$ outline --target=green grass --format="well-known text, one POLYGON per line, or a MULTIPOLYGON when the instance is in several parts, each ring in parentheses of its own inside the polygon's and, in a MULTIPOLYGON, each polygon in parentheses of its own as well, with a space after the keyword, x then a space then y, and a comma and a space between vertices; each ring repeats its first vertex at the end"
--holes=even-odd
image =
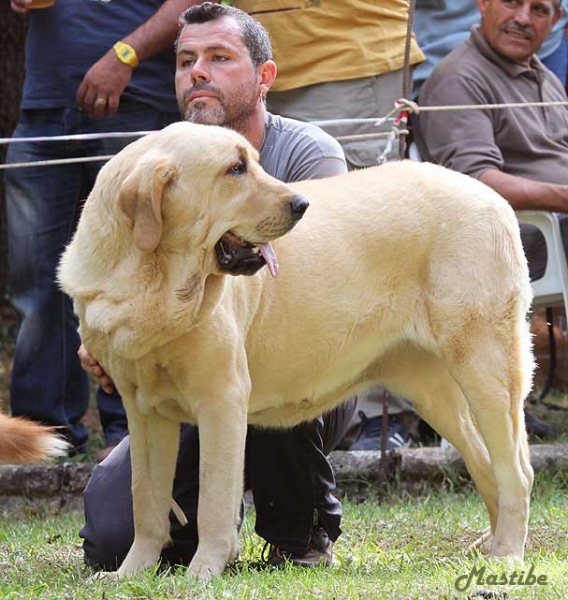
POLYGON ((565 599, 568 586, 568 479, 559 475, 554 479, 538 479, 533 496, 530 531, 525 564, 519 568, 487 562, 480 558, 468 556, 465 550, 486 526, 486 517, 478 495, 471 490, 456 492, 442 490, 417 497, 394 497, 388 502, 344 503, 343 533, 335 546, 336 566, 332 569, 305 570, 289 567, 282 571, 259 572, 247 570, 247 562, 259 559, 263 543, 253 532, 254 514, 248 510, 241 534, 241 565, 207 584, 185 578, 184 569, 165 573, 147 572, 131 580, 116 582, 89 582, 90 571, 83 566, 80 542, 77 532, 81 525, 81 513, 51 515, 35 510, 22 515, 0 510, 0 596, 1 600, 78 599, 93 600, 156 599, 176 600, 187 599, 287 600, 336 599, 387 600, 410 599, 422 600, 484 597, 536 599, 565 599), (515 569, 527 571, 532 566, 536 575, 546 575, 548 582, 547 586, 474 585, 466 592, 457 592, 454 585, 457 578, 485 565, 486 574, 510 576, 515 569), (497 596, 471 596, 479 589, 493 591, 497 596))

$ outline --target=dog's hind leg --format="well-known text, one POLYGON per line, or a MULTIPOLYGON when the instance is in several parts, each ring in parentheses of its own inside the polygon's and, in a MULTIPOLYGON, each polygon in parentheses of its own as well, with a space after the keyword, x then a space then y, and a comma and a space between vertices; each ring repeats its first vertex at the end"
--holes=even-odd
POLYGON ((486 540, 485 544, 491 556, 522 560, 528 527, 529 505, 533 476, 524 421, 523 405, 529 366, 528 342, 516 336, 503 335, 507 325, 480 324, 475 345, 467 344, 467 355, 463 355, 451 367, 452 373, 464 393, 491 458, 498 497, 498 512, 493 538, 486 540))
POLYGON ((529 498, 533 480, 532 471, 528 462, 528 450, 522 408, 519 410, 510 405, 510 396, 508 390, 488 376, 484 377, 482 382, 465 381, 471 376, 462 375, 460 379, 491 458, 498 496, 498 513, 493 538, 488 549, 490 555, 498 557, 511 557, 522 561, 528 526, 529 498), (484 390, 478 389, 483 384, 484 390))
POLYGON ((418 414, 459 451, 489 513, 491 531, 496 527, 498 513, 497 494, 492 467, 488 451, 473 418, 467 401, 462 391, 448 370, 444 360, 428 352, 408 346, 384 362, 384 371, 390 375, 383 381, 391 390, 411 399, 418 414))
POLYGON ((127 410, 129 426, 132 469, 132 486, 134 525, 135 534, 133 544, 117 573, 119 578, 132 575, 144 568, 154 566, 158 560, 162 549, 169 538, 170 525, 169 514, 172 503, 173 482, 179 445, 180 424, 154 413, 142 415, 136 410, 127 410))
POLYGON ((528 527, 530 496, 533 478, 523 414, 523 402, 531 384, 533 364, 526 314, 530 307, 531 293, 526 260, 520 242, 517 223, 511 211, 504 211, 496 204, 479 214, 480 218, 461 222, 458 230, 441 238, 431 257, 427 288, 434 291, 425 297, 424 321, 428 326, 424 339, 427 344, 434 340, 438 352, 446 362, 448 370, 464 394, 491 461, 497 497, 497 515, 491 536, 482 541, 490 556, 515 560, 523 560, 528 527))

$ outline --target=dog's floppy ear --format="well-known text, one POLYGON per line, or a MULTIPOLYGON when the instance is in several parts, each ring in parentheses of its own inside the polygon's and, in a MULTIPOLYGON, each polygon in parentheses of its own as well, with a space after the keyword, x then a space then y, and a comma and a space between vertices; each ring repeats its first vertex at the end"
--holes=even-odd
POLYGON ((120 188, 119 195, 119 204, 121 209, 133 222, 133 237, 136 245, 141 251, 153 252, 157 247, 162 235, 162 216, 161 212, 164 190, 176 172, 175 168, 166 158, 150 160, 144 160, 139 163, 131 174, 125 179, 120 188))

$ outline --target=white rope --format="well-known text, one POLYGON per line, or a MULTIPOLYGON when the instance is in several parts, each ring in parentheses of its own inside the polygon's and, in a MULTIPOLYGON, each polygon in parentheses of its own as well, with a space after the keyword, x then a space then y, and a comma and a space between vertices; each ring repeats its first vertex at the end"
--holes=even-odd
POLYGON ((422 112, 448 111, 467 110, 486 110, 516 108, 532 108, 568 106, 568 101, 538 102, 506 103, 494 104, 454 105, 432 106, 421 106, 410 100, 404 98, 396 101, 393 109, 383 117, 375 120, 375 126, 379 126, 395 114, 411 113, 418 114, 422 112))
MULTIPOLYGON (((156 133, 156 129, 151 131, 121 132, 91 133, 54 136, 21 137, 5 138, 0 138, 0 144, 31 142, 82 141, 105 139, 140 137, 156 133)), ((46 160, 5 164, 0 164, 0 171, 15 168, 23 168, 92 162, 109 160, 113 155, 105 155, 103 156, 96 156, 46 160)))
POLYGON ((377 157, 377 164, 381 165, 387 162, 388 154, 392 151, 394 139, 399 135, 397 127, 393 127, 389 133, 387 140, 387 142, 384 147, 381 153, 377 157))
POLYGON ((401 113, 408 112, 416 114, 423 112, 464 110, 486 110, 516 108, 528 108, 551 107, 568 106, 568 101, 514 103, 475 105, 453 105, 431 106, 421 106, 414 102, 404 98, 396 101, 394 108, 383 117, 379 117, 352 119, 340 119, 334 120, 312 121, 312 123, 321 127, 349 124, 357 125, 370 124, 377 126, 384 124, 388 120, 393 120, 392 117, 401 113))
POLYGON ((65 164, 82 163, 108 160, 115 155, 100 155, 102 156, 82 157, 63 159, 57 159, 38 161, 18 163, 2 164, 0 166, 0 171, 12 168, 22 168, 57 165, 65 164))
POLYGON ((112 138, 140 137, 157 132, 158 131, 139 131, 137 132, 114 132, 98 133, 80 134, 53 136, 19 137, 21 138, 12 137, 6 138, 0 138, 0 144, 4 144, 24 142, 65 141, 79 141, 112 138))
POLYGON ((448 111, 457 110, 487 110, 513 108, 528 108, 549 107, 568 106, 568 101, 538 102, 514 103, 489 104, 481 105, 459 105, 437 106, 421 106, 411 101, 403 99, 399 101, 406 103, 402 110, 408 110, 415 113, 448 110, 448 111))
MULTIPOLYGON (((516 108, 539 108, 568 106, 568 101, 509 103, 500 104, 470 105, 420 106, 414 102, 404 98, 395 101, 395 107, 383 117, 375 118, 340 119, 312 121, 311 123, 320 127, 339 125, 354 125, 371 124, 376 127, 382 125, 389 120, 395 123, 389 132, 378 132, 365 134, 341 136, 335 137, 339 141, 355 141, 387 137, 387 146, 391 147, 393 139, 409 133, 406 129, 397 129, 397 125, 401 124, 405 126, 408 113, 418 114, 422 112, 469 110, 486 110, 516 108)), ((69 135, 48 137, 48 136, 22 138, 0 138, 0 144, 26 142, 65 141, 128 137, 139 137, 154 133, 157 131, 140 131, 136 132, 115 132, 69 135)), ((85 157, 5 164, 0 165, 0 170, 15 168, 35 167, 109 160, 114 155, 85 157)), ((385 150, 379 158, 384 160, 385 150)))
MULTIPOLYGON (((336 126, 345 125, 352 125, 375 124, 377 121, 377 116, 372 118, 354 118, 323 120, 313 121, 309 121, 310 124, 315 125, 321 127, 331 126, 338 125, 336 126)), ((386 121, 387 117, 384 118, 386 121)))
MULTIPOLYGON (((8 169, 38 167, 91 162, 108 160, 115 155, 100 155, 102 156, 83 157, 26 162, 5 164, 0 164, 0 171, 8 169)), ((364 134, 340 136, 336 137, 339 142, 351 141, 360 141, 372 139, 385 138, 391 139, 393 135, 392 131, 386 132, 376 132, 364 134)), ((61 136, 50 138, 15 138, 11 141, 51 141, 85 139, 85 135, 92 136, 87 139, 96 139, 104 137, 106 134, 84 134, 81 136, 61 136)), ((394 135, 397 137, 408 134, 408 130, 397 130, 394 135)), ((154 132, 138 132, 135 134, 129 134, 133 136, 143 136, 154 132)), ((109 137, 121 137, 125 134, 119 133, 110 135, 109 137)), ((344 121, 350 122, 348 119, 344 121)), ((369 120, 374 122, 374 119, 369 120)))
POLYGON ((410 132, 405 129, 396 129, 390 131, 384 132, 379 132, 364 134, 359 134, 340 136, 335 137, 336 140, 341 142, 346 141, 363 141, 371 139, 386 138, 392 137, 394 130, 394 136, 399 137, 402 135, 406 135, 410 132))

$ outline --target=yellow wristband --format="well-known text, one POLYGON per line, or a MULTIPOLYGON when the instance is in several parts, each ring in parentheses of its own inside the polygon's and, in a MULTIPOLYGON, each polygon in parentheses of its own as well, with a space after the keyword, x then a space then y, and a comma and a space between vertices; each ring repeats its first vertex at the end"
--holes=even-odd
POLYGON ((129 45, 121 41, 119 41, 114 44, 113 48, 115 52, 118 59, 125 64, 129 65, 130 67, 134 68, 138 66, 139 62, 135 49, 129 45))

